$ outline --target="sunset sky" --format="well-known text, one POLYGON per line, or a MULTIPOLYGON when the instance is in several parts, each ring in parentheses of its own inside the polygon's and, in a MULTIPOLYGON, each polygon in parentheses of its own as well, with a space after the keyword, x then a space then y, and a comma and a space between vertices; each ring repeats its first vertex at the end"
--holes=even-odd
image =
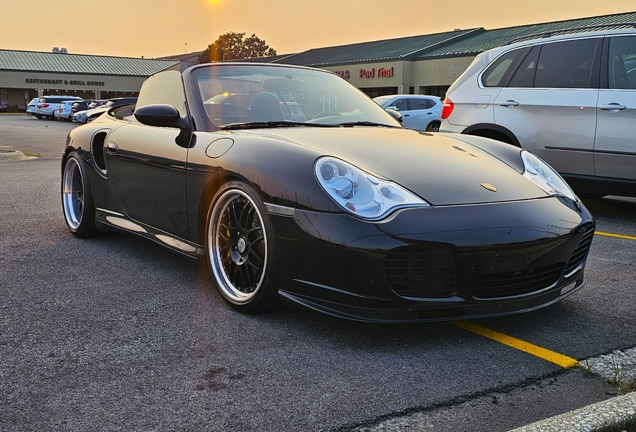
POLYGON ((232 32, 255 34, 282 55, 316 48, 417 35, 480 27, 490 29, 536 23, 636 11, 635 0, 540 0, 526 1, 504 0, 453 0, 436 2, 424 0, 325 0, 319 1, 285 0, 68 0, 61 2, 38 0, 0 0, 1 31, 0 49, 35 51, 51 51, 53 47, 66 47, 70 53, 151 58, 203 50, 223 33, 232 32))

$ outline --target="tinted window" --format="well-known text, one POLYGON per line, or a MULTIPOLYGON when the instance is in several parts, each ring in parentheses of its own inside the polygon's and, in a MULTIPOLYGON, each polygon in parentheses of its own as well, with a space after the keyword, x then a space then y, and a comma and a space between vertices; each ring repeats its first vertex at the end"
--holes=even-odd
POLYGON ((398 111, 404 111, 409 109, 407 103, 407 99, 401 98, 396 100, 389 105, 388 104, 387 108, 392 107, 396 109, 398 111))
POLYGON ((584 39, 582 40, 543 44, 539 58, 534 87, 553 88, 591 88, 592 67, 597 45, 597 39, 584 39))
POLYGON ((434 102, 428 99, 418 98, 409 98, 410 108, 412 110, 428 109, 432 107, 434 104, 434 102))
POLYGON ((533 87, 535 74, 537 67, 539 54, 541 49, 541 46, 535 46, 527 57, 523 61, 517 69, 510 82, 508 87, 533 87))
POLYGON ((505 86, 516 69, 517 65, 521 62, 531 48, 523 48, 505 53, 492 63, 483 74, 482 79, 483 85, 487 87, 501 87, 505 86))
POLYGON ((74 97, 43 97, 41 98, 40 98, 39 102, 44 103, 61 103, 65 101, 69 101, 71 99, 78 99, 74 97))
POLYGON ((609 50, 609 61, 608 70, 609 74, 608 78, 609 80, 608 87, 611 89, 636 89, 636 37, 630 36, 628 37, 615 37, 610 39, 609 50))

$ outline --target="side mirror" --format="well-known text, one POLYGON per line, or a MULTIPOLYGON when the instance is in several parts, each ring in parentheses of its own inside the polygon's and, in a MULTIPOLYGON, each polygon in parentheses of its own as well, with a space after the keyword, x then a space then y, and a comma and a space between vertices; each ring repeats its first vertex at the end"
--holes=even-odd
POLYGON ((183 129, 189 129, 190 125, 187 118, 182 118, 178 110, 171 105, 163 104, 155 104, 151 105, 146 105, 135 109, 134 114, 135 117, 140 123, 151 126, 176 128, 183 129))
POLYGON ((402 124, 403 120, 403 115, 398 111, 386 108, 385 111, 387 112, 393 117, 401 124, 402 124))

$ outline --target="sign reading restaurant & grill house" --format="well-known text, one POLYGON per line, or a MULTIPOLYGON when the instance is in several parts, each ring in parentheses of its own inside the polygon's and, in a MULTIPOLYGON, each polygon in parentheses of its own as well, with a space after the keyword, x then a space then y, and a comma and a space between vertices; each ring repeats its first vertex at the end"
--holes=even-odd
POLYGON ((48 84, 59 85, 84 86, 104 86, 106 85, 104 81, 97 81, 73 80, 51 79, 30 78, 26 78, 24 82, 31 84, 48 84))

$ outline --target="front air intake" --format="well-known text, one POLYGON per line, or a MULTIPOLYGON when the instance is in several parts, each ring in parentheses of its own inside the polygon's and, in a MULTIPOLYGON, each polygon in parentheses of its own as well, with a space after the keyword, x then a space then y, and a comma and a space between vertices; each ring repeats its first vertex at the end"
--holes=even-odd
POLYGON ((387 281, 395 293, 403 297, 420 298, 445 298, 455 296, 457 287, 457 281, 455 260, 449 251, 439 248, 430 248, 415 246, 398 247, 390 251, 386 259, 385 273, 387 281))
POLYGON ((588 224, 581 227, 579 230, 583 235, 577 247, 571 257, 565 269, 565 277, 568 277, 572 274, 577 271, 586 258, 589 252, 594 234, 595 229, 593 224, 588 224))

